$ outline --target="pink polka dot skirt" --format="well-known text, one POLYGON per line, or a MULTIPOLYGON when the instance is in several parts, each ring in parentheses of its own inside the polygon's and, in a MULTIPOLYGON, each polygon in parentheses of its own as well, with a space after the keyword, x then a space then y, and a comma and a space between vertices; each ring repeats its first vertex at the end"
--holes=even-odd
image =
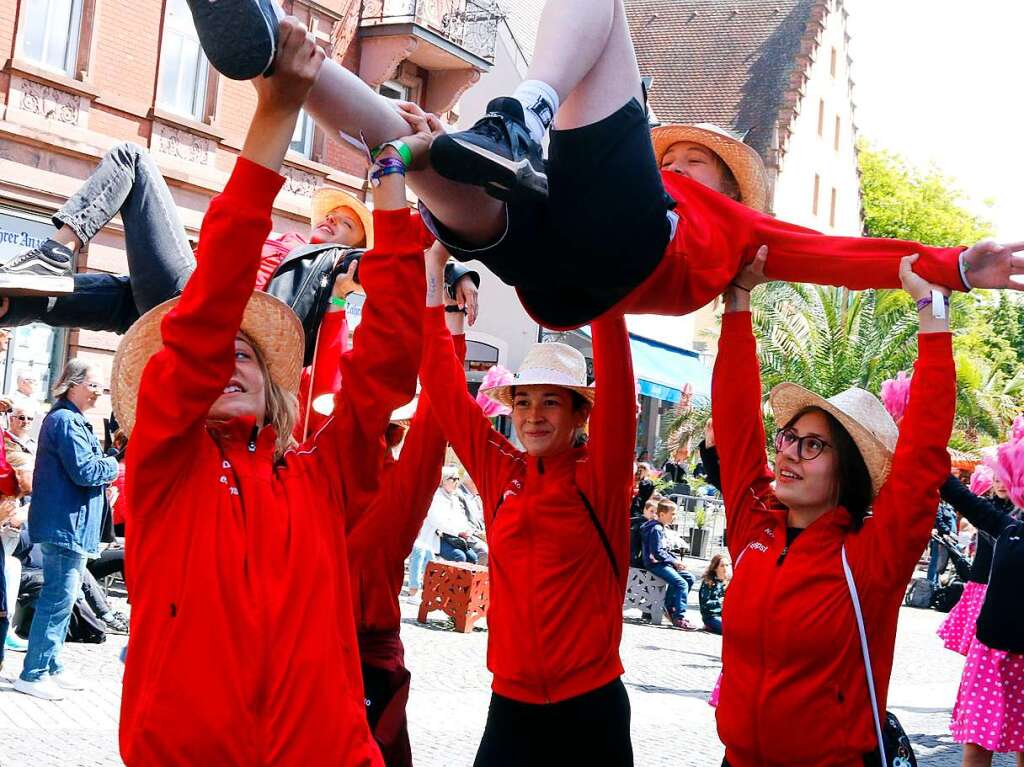
POLYGON ((973 637, 970 644, 951 723, 951 733, 957 743, 972 743, 990 751, 1002 753, 1024 751, 1024 655, 991 649, 973 637))
POLYGON ((969 582, 965 586, 962 597, 938 629, 937 634, 943 641, 945 647, 962 655, 967 656, 971 641, 975 635, 977 619, 984 601, 987 585, 973 582, 969 582))

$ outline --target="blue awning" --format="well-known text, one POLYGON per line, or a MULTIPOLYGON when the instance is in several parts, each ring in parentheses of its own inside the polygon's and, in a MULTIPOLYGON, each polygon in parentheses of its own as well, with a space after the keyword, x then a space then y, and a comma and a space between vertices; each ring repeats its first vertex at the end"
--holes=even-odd
MULTIPOLYGON (((694 396, 710 398, 711 386, 711 370, 701 362, 697 352, 639 336, 629 333, 635 375, 638 380, 640 392, 647 396, 677 404, 681 399, 682 390, 686 384, 692 385, 694 396)), ((589 326, 581 329, 586 336, 591 337, 589 326)))

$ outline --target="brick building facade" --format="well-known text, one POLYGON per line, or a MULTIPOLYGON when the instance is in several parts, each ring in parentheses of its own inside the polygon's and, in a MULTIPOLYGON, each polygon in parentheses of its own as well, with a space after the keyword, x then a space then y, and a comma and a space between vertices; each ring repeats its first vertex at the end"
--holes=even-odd
MULTIPOLYGON (((204 60, 185 0, 0 0, 0 260, 5 260, 50 233, 49 217, 90 173, 106 150, 127 140, 148 148, 167 180, 190 238, 196 238, 208 202, 223 186, 242 145, 256 99, 252 86, 220 77, 204 60)), ((413 99, 431 111, 448 113, 464 90, 478 80, 493 58, 496 17, 491 6, 468 0, 284 0, 284 9, 306 23, 328 54, 386 95, 413 99)), ((273 211, 275 232, 308 231, 309 199, 318 185, 335 185, 365 198, 365 165, 358 152, 336 137, 326 135, 302 115, 283 172, 288 181, 273 211)), ((81 356, 96 363, 108 381, 116 335, 75 330, 54 332, 34 325, 17 331, 3 376, 3 391, 11 391, 18 370, 33 368, 43 389, 68 356, 81 356)), ((123 228, 117 218, 79 254, 77 271, 126 272, 123 228)), ((109 412, 109 402, 102 402, 96 413, 109 412)))

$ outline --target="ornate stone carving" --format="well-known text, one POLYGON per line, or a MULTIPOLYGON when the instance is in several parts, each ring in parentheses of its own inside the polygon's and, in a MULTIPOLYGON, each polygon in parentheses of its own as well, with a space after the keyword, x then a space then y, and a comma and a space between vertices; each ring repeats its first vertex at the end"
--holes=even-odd
POLYGON ((331 57, 341 63, 355 35, 358 27, 360 5, 359 0, 348 0, 348 4, 343 8, 340 21, 336 22, 332 30, 331 39, 331 57))
POLYGON ((66 125, 76 126, 80 124, 82 109, 80 96, 31 80, 15 77, 11 90, 18 95, 13 100, 12 106, 28 113, 36 115, 46 120, 66 125))
POLYGON ((291 166, 285 165, 282 170, 282 174, 286 180, 284 187, 285 192, 304 198, 312 198, 314 192, 320 184, 320 177, 291 166))
POLYGON ((212 163, 213 146, 209 139, 154 121, 153 134, 151 148, 154 152, 183 161, 209 167, 212 163))

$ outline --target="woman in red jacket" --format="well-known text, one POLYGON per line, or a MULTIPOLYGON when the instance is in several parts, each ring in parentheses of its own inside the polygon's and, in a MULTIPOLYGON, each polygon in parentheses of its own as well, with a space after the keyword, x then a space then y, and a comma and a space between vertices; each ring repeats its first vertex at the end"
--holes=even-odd
POLYGON ((892 661, 898 613, 904 589, 929 538, 940 486, 950 470, 946 447, 954 413, 955 377, 947 313, 932 305, 935 287, 911 271, 912 258, 905 259, 899 272, 905 289, 919 303, 919 355, 908 408, 899 432, 879 400, 861 389, 851 389, 827 400, 793 384, 781 384, 771 391, 771 403, 778 426, 774 472, 768 469, 762 416, 759 368, 749 309, 749 288, 762 280, 766 249, 762 250, 727 293, 721 340, 713 378, 712 401, 734 573, 724 611, 723 675, 717 713, 718 731, 731 767, 861 767, 878 746, 854 608, 841 560, 845 551, 859 593, 882 722, 892 661))
MULTIPOLYGON (((241 156, 223 193, 211 203, 203 225, 199 264, 180 298, 153 309, 130 329, 115 359, 113 395, 119 422, 131 433, 126 481, 130 507, 127 565, 133 597, 132 630, 123 686, 120 735, 121 754, 128 765, 383 764, 364 712, 344 531, 344 514, 377 491, 383 436, 392 410, 413 396, 421 342, 422 247, 405 202, 404 165, 396 149, 387 151, 389 174, 376 174, 375 249, 365 255, 360 273, 368 297, 354 351, 340 360, 346 385, 336 398, 333 417, 299 450, 290 447, 303 345, 298 320, 282 302, 252 290, 276 195, 284 181, 278 172, 304 96, 324 55, 302 25, 291 19, 281 27, 282 57, 274 75, 255 84, 260 100, 241 156)), ((414 160, 425 153, 426 136, 406 139, 414 160)))
POLYGON ((489 395, 511 408, 514 430, 526 451, 519 450, 494 429, 466 388, 464 373, 445 326, 441 275, 446 254, 437 246, 428 255, 428 291, 422 383, 443 429, 481 493, 489 548, 490 602, 488 614, 488 666, 495 676, 486 728, 475 760, 478 766, 571 764, 632 765, 628 698, 620 679, 623 669, 618 652, 622 628, 621 610, 628 570, 628 509, 632 488, 632 448, 635 442, 636 400, 628 339, 623 317, 601 319, 593 325, 595 388, 587 387, 586 362, 578 351, 562 344, 537 344, 528 354, 511 385, 489 390, 489 395), (577 439, 589 416, 589 439, 583 447, 577 439))

